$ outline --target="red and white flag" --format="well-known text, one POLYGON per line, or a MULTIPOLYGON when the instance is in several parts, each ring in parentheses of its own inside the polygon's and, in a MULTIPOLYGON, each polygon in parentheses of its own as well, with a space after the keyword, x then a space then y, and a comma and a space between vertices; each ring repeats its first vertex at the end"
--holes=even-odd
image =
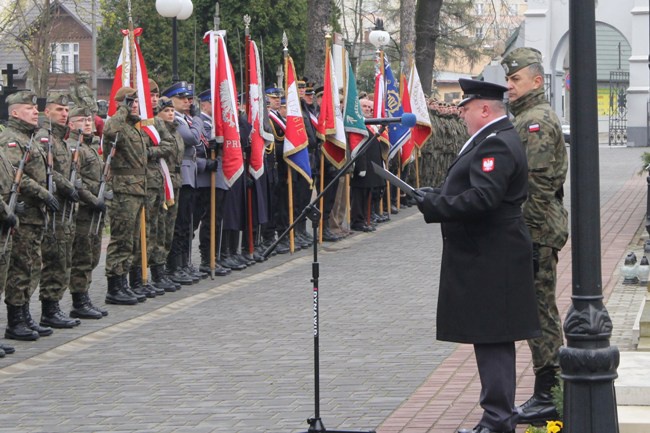
MULTIPOLYGON (((413 139, 412 130, 408 140, 402 145, 401 150, 400 156, 401 160, 401 168, 404 169, 407 164, 413 160, 413 149, 415 144, 413 139)), ((412 109, 409 89, 407 84, 405 75, 402 73, 400 78, 401 100, 403 111, 405 113, 412 113, 412 109)))
POLYGON ((308 138, 304 122, 297 88, 295 68, 291 56, 287 56, 285 63, 286 83, 286 103, 287 109, 285 134, 284 141, 283 156, 288 165, 299 173, 312 185, 311 170, 308 151, 308 138))
POLYGON ((324 141, 322 148, 324 154, 328 159, 336 168, 340 168, 345 164, 346 156, 346 138, 342 112, 341 111, 339 97, 339 89, 333 62, 331 51, 328 46, 325 61, 323 95, 321 103, 317 129, 317 135, 324 141))
POLYGON ((227 51, 223 31, 208 31, 203 38, 204 42, 209 44, 210 56, 210 68, 212 97, 213 129, 214 137, 219 143, 223 143, 222 158, 223 172, 225 181, 228 186, 232 186, 242 174, 244 170, 243 156, 241 146, 237 106, 237 94, 233 69, 227 51))
POLYGON ((249 43, 249 100, 248 121, 252 127, 250 138, 251 146, 251 150, 249 172, 253 178, 258 179, 264 173, 264 163, 265 147, 267 143, 273 141, 273 136, 264 130, 263 126, 264 106, 264 98, 260 83, 262 83, 259 53, 255 42, 251 40, 249 43))
POLYGON ((408 92, 410 96, 411 111, 416 117, 416 125, 412 128, 411 137, 415 145, 420 149, 432 134, 432 126, 429 114, 426 98, 424 94, 419 76, 414 62, 412 61, 408 87, 408 92))

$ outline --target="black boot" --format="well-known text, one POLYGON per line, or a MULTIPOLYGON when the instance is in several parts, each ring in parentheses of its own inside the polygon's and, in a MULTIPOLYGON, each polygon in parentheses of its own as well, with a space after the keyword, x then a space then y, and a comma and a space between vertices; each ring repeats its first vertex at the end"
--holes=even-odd
POLYGON ((155 286, 167 292, 176 292, 176 286, 173 282, 167 281, 164 277, 164 268, 163 270, 164 265, 152 265, 151 268, 152 280, 155 286))
POLYGON ((181 257, 181 263, 182 263, 181 267, 182 271, 188 275, 192 280, 193 284, 197 283, 202 279, 202 275, 192 267, 189 263, 189 255, 184 253, 181 257))
POLYGON ((151 291, 156 295, 154 296, 161 296, 165 294, 165 290, 164 289, 160 287, 152 281, 146 281, 144 285, 145 289, 151 291))
POLYGON ((24 317, 24 310, 23 306, 15 306, 7 304, 8 325, 5 331, 5 338, 24 341, 33 341, 39 339, 39 334, 27 326, 24 317))
POLYGON ((11 354, 15 353, 15 348, 5 343, 0 343, 0 351, 4 352, 6 354, 11 354))
MULTIPOLYGON (((168 263, 168 267, 169 279, 175 283, 182 285, 190 285, 194 282, 191 276, 187 275, 181 268, 181 256, 174 256, 169 258, 168 263)), ((179 289, 177 286, 177 290, 179 289)))
POLYGON ((136 294, 136 298, 142 295, 148 298, 155 298, 156 295, 154 291, 150 290, 143 284, 142 275, 142 266, 132 266, 129 272, 129 284, 132 292, 136 294))
POLYGON ((126 305, 134 305, 138 303, 138 299, 133 295, 127 293, 122 290, 122 276, 118 275, 119 276, 111 276, 107 277, 108 282, 108 286, 105 301, 107 304, 126 305))
MULTIPOLYGON (((214 274, 216 276, 225 276, 231 273, 231 270, 223 267, 218 264, 215 259, 215 263, 214 274)), ((199 265, 199 270, 206 273, 210 275, 212 271, 210 267, 209 259, 202 257, 200 267, 199 265)))
POLYGON ((35 322, 31 316, 29 303, 25 303, 23 306, 23 316, 28 327, 33 330, 37 332, 39 336, 49 336, 53 334, 52 328, 46 326, 42 326, 35 322))
POLYGON ((520 406, 516 408, 518 415, 518 424, 528 424, 536 426, 546 425, 546 421, 558 420, 558 414, 555 406, 553 402, 552 388, 558 384, 557 373, 557 369, 553 367, 544 367, 537 372, 535 378, 534 394, 531 398, 520 406))
POLYGON ((108 311, 105 309, 94 305, 91 300, 89 294, 86 292, 87 303, 90 307, 91 308, 97 311, 102 314, 103 318, 104 317, 108 316, 108 311))
POLYGON ((93 308, 90 303, 87 293, 72 293, 73 308, 70 312, 70 317, 84 319, 101 319, 103 316, 101 312, 93 308))
POLYGON ((55 300, 41 300, 42 308, 42 314, 40 322, 40 326, 47 326, 58 329, 71 328, 78 326, 81 322, 77 319, 73 319, 65 315, 60 309, 59 302, 55 300))
POLYGON ((146 300, 146 295, 143 293, 138 293, 132 290, 132 289, 129 284, 128 277, 127 279, 127 274, 125 274, 121 276, 121 283, 122 291, 136 298, 138 302, 145 302, 146 300))

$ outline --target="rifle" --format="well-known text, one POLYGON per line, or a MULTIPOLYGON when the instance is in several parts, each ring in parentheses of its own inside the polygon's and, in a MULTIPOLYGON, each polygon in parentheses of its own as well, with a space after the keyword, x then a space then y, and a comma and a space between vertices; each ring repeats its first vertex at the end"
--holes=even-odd
MULTIPOLYGON (((55 187, 53 177, 53 158, 52 145, 51 140, 47 137, 43 137, 40 141, 42 146, 46 144, 47 152, 46 181, 47 185, 48 193, 53 196, 55 192, 55 187)), ((55 221, 56 211, 52 211, 52 229, 54 233, 55 231, 56 225, 55 221)), ((46 209, 46 231, 49 224, 49 214, 46 209)))
MULTIPOLYGON (((111 161, 115 154, 119 133, 116 133, 115 138, 111 146, 111 150, 106 159, 105 165, 100 178, 100 183, 99 190, 97 195, 97 199, 98 203, 104 202, 105 198, 105 194, 106 180, 110 171, 111 161)), ((103 211, 99 211, 97 226, 94 231, 94 234, 97 235, 101 224, 101 220, 104 213, 103 211)), ((89 230, 89 235, 93 234, 93 227, 95 216, 98 212, 96 210, 93 214, 89 230)))
MULTIPOLYGON (((9 213, 14 213, 15 211, 18 196, 25 165, 28 161, 34 135, 32 135, 29 142, 26 147, 22 157, 16 170, 10 191, 10 196, 8 204, 9 213)), ((7 229, 7 233, 4 242, 3 250, 2 254, 5 255, 7 248, 9 239, 13 233, 13 229, 7 229)))
MULTIPOLYGON (((69 180, 74 188, 76 188, 75 186, 77 174, 77 170, 79 155, 79 148, 83 139, 82 129, 78 129, 79 137, 77 147, 72 149, 72 161, 69 180)), ((61 222, 65 222, 66 208, 70 200, 66 199, 63 209, 61 222)), ((74 213, 74 204, 70 202, 70 209, 69 222, 72 222, 72 218, 74 213)))

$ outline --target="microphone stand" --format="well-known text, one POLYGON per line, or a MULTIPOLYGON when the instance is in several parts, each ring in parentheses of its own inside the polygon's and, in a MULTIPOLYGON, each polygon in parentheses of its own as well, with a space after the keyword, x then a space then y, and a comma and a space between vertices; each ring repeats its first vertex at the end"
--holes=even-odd
POLYGON ((344 430, 330 430, 326 429, 320 416, 320 396, 319 345, 319 288, 318 233, 321 213, 317 205, 320 199, 333 185, 338 184, 338 181, 367 149, 373 142, 378 142, 378 138, 386 129, 388 123, 382 123, 378 131, 361 145, 358 151, 338 172, 334 177, 312 201, 308 204, 294 221, 268 248, 262 255, 266 258, 275 248, 280 241, 287 236, 294 226, 305 218, 309 218, 312 222, 313 238, 313 258, 312 265, 313 301, 314 367, 314 395, 315 413, 313 418, 306 419, 309 426, 307 433, 375 433, 375 431, 359 432, 344 430))

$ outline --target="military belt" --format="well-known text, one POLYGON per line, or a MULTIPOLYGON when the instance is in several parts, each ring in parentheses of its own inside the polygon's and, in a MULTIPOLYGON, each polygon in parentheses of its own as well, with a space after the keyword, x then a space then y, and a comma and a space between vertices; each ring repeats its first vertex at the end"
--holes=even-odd
POLYGON ((141 168, 111 168, 111 173, 114 175, 120 176, 133 175, 145 175, 147 170, 143 167, 139 167, 141 168))

